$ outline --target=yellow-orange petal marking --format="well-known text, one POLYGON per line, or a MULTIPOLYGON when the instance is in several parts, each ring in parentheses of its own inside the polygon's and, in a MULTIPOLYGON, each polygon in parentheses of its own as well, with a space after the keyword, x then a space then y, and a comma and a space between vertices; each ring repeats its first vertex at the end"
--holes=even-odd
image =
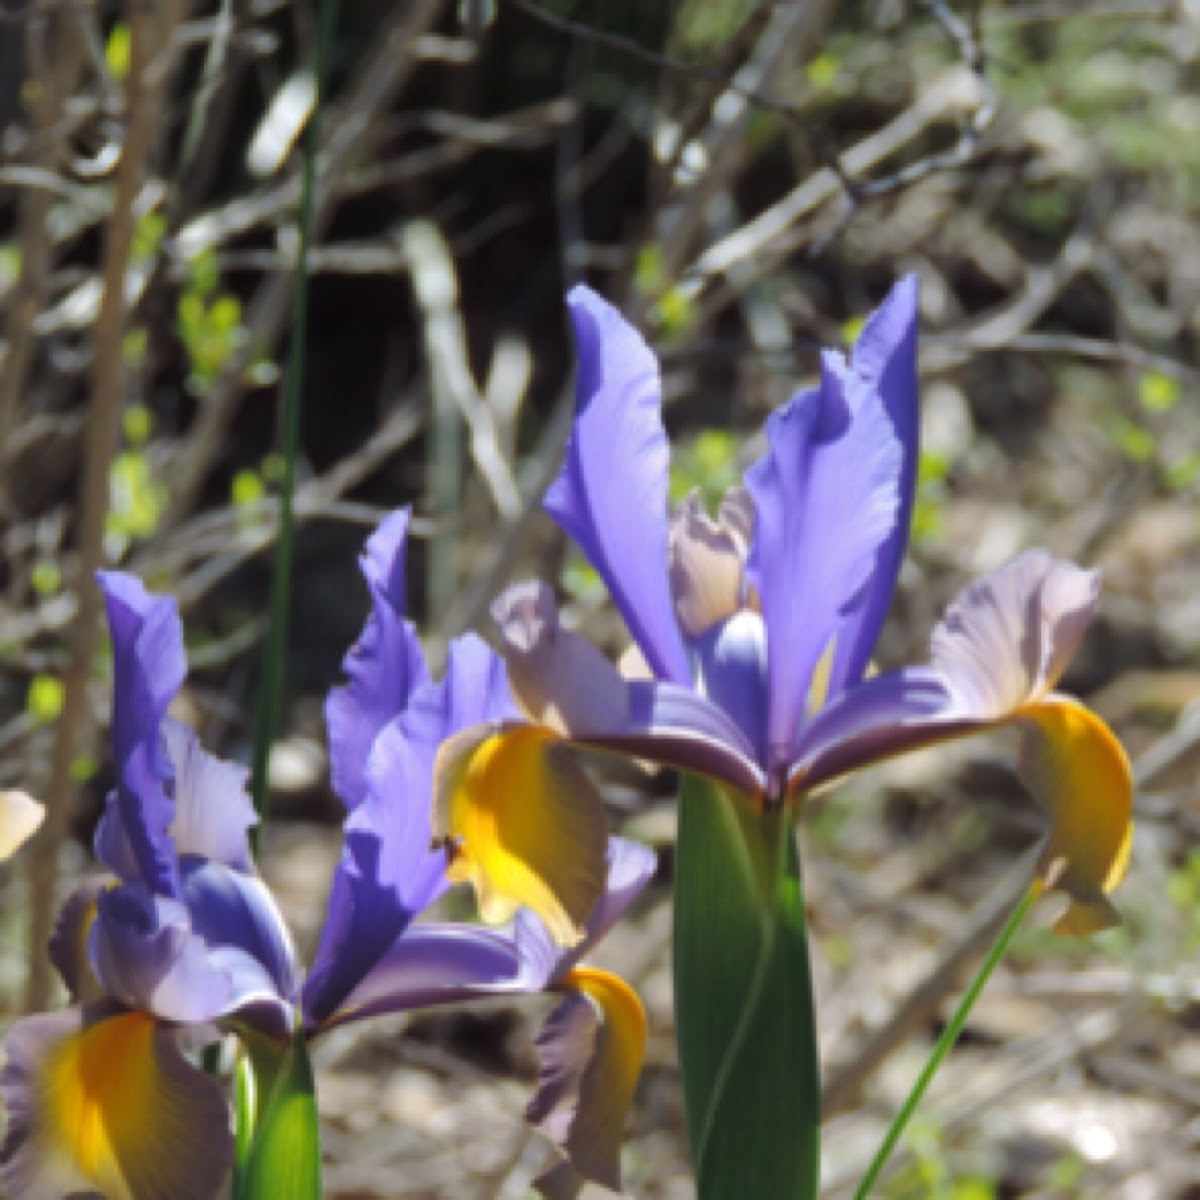
POLYGON ((483 919, 494 924, 510 919, 519 906, 528 907, 542 919, 558 944, 571 947, 583 938, 583 927, 605 889, 608 822, 600 795, 565 745, 550 731, 530 724, 463 733, 443 744, 435 771, 434 835, 447 846, 449 879, 474 885, 483 919))
POLYGON ((582 967, 571 970, 557 987, 568 994, 548 1019, 538 1040, 541 1074, 539 1090, 526 1112, 526 1118, 555 1143, 567 1160, 534 1184, 543 1195, 574 1195, 579 1180, 591 1180, 616 1193, 620 1188, 620 1149, 626 1116, 634 1094, 645 1051, 647 1024, 644 1009, 636 993, 620 978, 603 971, 582 967))
POLYGON ((1132 838, 1133 777, 1127 754, 1108 726, 1082 704, 1056 693, 1019 711, 1026 730, 1021 762, 1022 774, 1034 795, 1044 804, 1051 818, 1051 829, 1039 863, 1039 873, 1048 885, 1062 889, 1071 897, 1070 906, 1054 927, 1060 933, 1085 934, 1111 927, 1120 920, 1108 897, 1126 875, 1132 838))
POLYGON ((80 1026, 77 1013, 55 1014, 18 1022, 6 1044, 10 1059, 5 1078, 5 1097, 11 1118, 3 1181, 15 1198, 45 1196, 59 1182, 74 1176, 85 1180, 111 1200, 197 1200, 215 1195, 231 1163, 231 1141, 226 1103, 216 1082, 189 1064, 177 1050, 173 1034, 145 1013, 129 1011, 80 1026))
POLYGON ((611 1135, 615 1144, 620 1142, 626 1114, 631 1104, 643 1062, 648 1031, 646 1014, 639 996, 622 978, 608 972, 588 967, 578 967, 569 972, 562 985, 577 989, 591 1000, 601 1014, 602 1028, 594 1061, 595 1089, 593 1120, 597 1123, 599 1136, 611 1135))

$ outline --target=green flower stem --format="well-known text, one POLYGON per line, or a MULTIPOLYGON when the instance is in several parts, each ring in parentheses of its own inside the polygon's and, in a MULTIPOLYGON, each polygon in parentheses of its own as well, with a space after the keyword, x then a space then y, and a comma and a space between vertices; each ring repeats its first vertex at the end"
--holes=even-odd
POLYGON ((321 1142, 314 1083, 305 1036, 299 1029, 285 1048, 271 1047, 269 1056, 251 1044, 249 1059, 250 1073, 240 1072, 238 1094, 242 1101, 237 1131, 238 1157, 235 1172, 235 1200, 272 1200, 281 1196, 293 1200, 322 1200, 321 1142), (252 1108, 257 1110, 252 1130, 245 1128, 243 1115, 252 1108), (253 1076, 252 1086, 246 1074, 253 1076))
POLYGON ((239 1052, 234 1071, 234 1162, 231 1189, 232 1200, 243 1200, 248 1195, 245 1182, 258 1112, 259 1089, 252 1060, 248 1054, 239 1052))
POLYGON ((755 799, 731 794, 703 780, 687 778, 682 785, 675 867, 674 975, 678 1042, 687 1124, 700 1200, 742 1200, 749 1196, 773 1200, 815 1200, 819 1163, 819 1072, 802 888, 790 813, 761 811, 755 799))
POLYGON ((1034 880, 1004 926, 943 1032, 915 1084, 893 1121, 867 1172, 855 1193, 854 1200, 865 1200, 878 1179, 938 1069, 956 1042, 985 986, 1036 899, 1042 894, 1043 888, 1040 880, 1034 880))
POLYGON ((315 99, 304 152, 295 289, 293 295, 290 342, 284 387, 283 470, 280 494, 280 524, 274 559, 269 622, 257 714, 252 773, 252 795, 261 823, 251 831, 252 846, 257 851, 268 802, 268 769, 270 750, 279 722, 289 618, 293 560, 295 468, 298 449, 308 304, 308 272, 321 116, 337 12, 337 0, 320 0, 319 19, 314 68, 315 99))
POLYGON ((290 1043, 279 1043, 251 1029, 241 1028, 238 1032, 238 1046, 233 1075, 235 1124, 234 1163, 231 1191, 232 1200, 251 1200, 253 1193, 248 1189, 246 1172, 255 1143, 262 1108, 276 1088, 291 1051, 290 1043))

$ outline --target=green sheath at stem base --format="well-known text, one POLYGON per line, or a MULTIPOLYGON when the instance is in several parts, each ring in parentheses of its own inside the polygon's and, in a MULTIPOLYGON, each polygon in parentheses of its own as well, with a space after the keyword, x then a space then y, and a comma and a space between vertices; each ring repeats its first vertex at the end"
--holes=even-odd
POLYGON ((675 869, 674 971, 677 1032, 687 1123, 700 1200, 815 1200, 819 1173, 820 1079, 800 869, 789 813, 763 813, 750 798, 732 795, 704 780, 687 778, 682 785, 675 869))

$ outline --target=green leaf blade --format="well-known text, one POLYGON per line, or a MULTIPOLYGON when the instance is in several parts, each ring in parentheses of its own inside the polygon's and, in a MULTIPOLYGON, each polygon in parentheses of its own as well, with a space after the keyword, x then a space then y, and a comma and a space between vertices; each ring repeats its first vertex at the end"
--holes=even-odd
POLYGON ((813 1200, 817 1194, 819 1171, 820 1081, 804 910, 798 859, 788 813, 759 813, 746 798, 732 797, 706 781, 687 779, 682 788, 675 875, 674 961, 677 1025, 686 1114, 700 1200, 736 1200, 747 1195, 772 1200, 813 1200))

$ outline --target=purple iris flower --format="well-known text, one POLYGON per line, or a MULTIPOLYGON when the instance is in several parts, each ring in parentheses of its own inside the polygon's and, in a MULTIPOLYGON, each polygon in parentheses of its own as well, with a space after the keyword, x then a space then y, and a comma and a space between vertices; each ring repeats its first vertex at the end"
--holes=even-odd
POLYGON ((345 661, 348 682, 328 699, 333 783, 347 806, 344 844, 315 961, 305 981, 280 910, 254 869, 246 833, 256 820, 243 769, 206 754, 192 731, 166 714, 187 673, 181 627, 173 600, 150 595, 133 576, 101 574, 114 652, 113 750, 117 779, 95 837, 96 854, 116 875, 117 883, 86 885, 63 908, 51 954, 79 1007, 15 1023, 6 1040, 8 1061, 0 1081, 10 1121, 0 1171, 7 1194, 19 1199, 90 1187, 131 1200, 212 1196, 229 1169, 231 1144, 225 1100, 216 1082, 187 1063, 175 1035, 191 1028, 207 1041, 221 1029, 283 1047, 297 1028, 310 1038, 346 1021, 487 995, 561 991, 575 1014, 582 997, 590 1020, 543 1036, 544 1078, 530 1115, 562 1148, 559 1173, 587 1172, 615 1189, 618 1128, 596 1127, 618 1098, 621 1114, 630 1101, 644 1039, 644 1015, 632 991, 577 961, 622 914, 654 872, 652 852, 614 837, 605 845, 606 882, 579 946, 566 954, 528 914, 504 930, 415 919, 447 889, 444 852, 434 849, 430 823, 433 762, 440 742, 467 725, 514 715, 503 662, 475 637, 453 643, 443 679, 432 681, 402 604, 407 511, 388 518, 370 540, 362 563, 373 604, 364 632, 345 661))
MULTIPOLYGON (((898 283, 866 324, 850 357, 823 353, 819 381, 768 417, 764 452, 711 516, 697 495, 668 513, 669 448, 662 423, 659 371, 652 351, 615 309, 583 286, 567 298, 578 350, 577 405, 564 467, 545 497, 545 509, 574 540, 605 583, 634 641, 618 668, 560 621, 552 591, 543 582, 520 583, 492 606, 522 720, 465 735, 444 750, 435 827, 482 894, 503 890, 529 905, 539 886, 562 900, 557 880, 570 877, 562 851, 531 843, 523 861, 533 885, 496 857, 495 846, 511 842, 508 814, 493 811, 491 796, 521 793, 543 821, 568 821, 532 748, 561 755, 564 744, 616 752, 706 777, 758 810, 778 809, 862 766, 919 746, 1016 720, 1026 730, 1025 775, 1053 818, 1042 861, 1042 877, 1066 889, 1074 901, 1062 928, 1095 929, 1116 919, 1107 895, 1124 873, 1129 844, 1131 781, 1126 755, 1101 720, 1054 689, 1095 610, 1098 577, 1040 551, 1030 551, 964 591, 933 634, 931 663, 868 677, 868 666, 895 586, 907 540, 917 472, 916 280, 898 283)), ((586 913, 591 898, 583 888, 563 906, 586 913)))

